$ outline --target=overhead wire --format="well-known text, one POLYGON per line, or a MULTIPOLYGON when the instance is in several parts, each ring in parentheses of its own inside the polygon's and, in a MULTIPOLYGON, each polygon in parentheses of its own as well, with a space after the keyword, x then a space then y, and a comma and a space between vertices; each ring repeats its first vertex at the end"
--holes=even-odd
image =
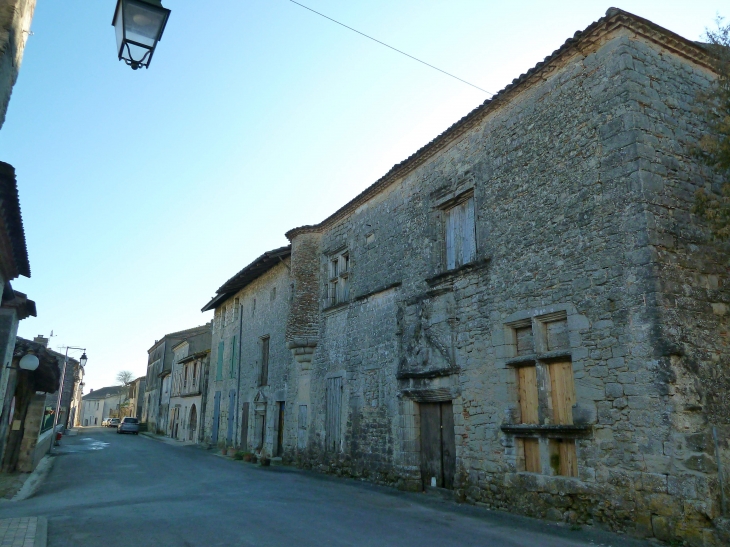
POLYGON ((420 63, 438 71, 446 75, 481 91, 494 96, 494 93, 488 91, 457 76, 428 63, 401 50, 387 44, 377 39, 347 25, 311 8, 300 3, 294 0, 289 0, 290 2, 333 22, 358 34, 401 54, 406 56, 420 63))

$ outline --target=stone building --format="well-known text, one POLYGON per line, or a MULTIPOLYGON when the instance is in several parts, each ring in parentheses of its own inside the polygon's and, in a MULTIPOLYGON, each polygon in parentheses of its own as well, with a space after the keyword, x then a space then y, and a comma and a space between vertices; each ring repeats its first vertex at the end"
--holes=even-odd
POLYGON ((167 334, 155 343, 148 351, 148 360, 147 373, 145 377, 145 392, 142 410, 141 421, 146 423, 149 431, 165 434, 168 428, 170 390, 171 386, 171 374, 174 357, 172 348, 180 342, 190 337, 209 332, 211 326, 207 324, 185 330, 167 334))
POLYGON ((207 394, 205 440, 213 445, 234 446, 276 457, 283 455, 284 443, 294 443, 296 431, 287 409, 296 392, 289 377, 291 356, 285 345, 285 333, 290 304, 290 247, 283 247, 265 253, 243 269, 219 288, 215 297, 204 307, 203 311, 214 310, 211 362, 207 394), (285 435, 285 425, 289 434, 285 435))
POLYGON ((48 414, 46 400, 47 394, 59 391, 61 369, 57 354, 48 350, 44 344, 17 337, 9 366, 5 370, 9 377, 6 388, 5 399, 7 406, 3 410, 3 419, 0 425, 0 455, 2 473, 32 472, 48 451, 53 438, 53 414, 48 414), (19 367, 20 360, 30 354, 38 358, 38 367, 34 370, 24 370, 19 367))
POLYGON ((12 90, 17 80, 23 56, 25 46, 30 33, 30 27, 36 3, 36 0, 1 0, 0 5, 0 129, 4 122, 12 90))
POLYGON ((690 213, 696 188, 718 189, 690 151, 705 129, 694 98, 716 78, 707 49, 639 17, 614 8, 402 163, 324 221, 287 232, 292 247, 275 267, 266 254, 232 278, 203 310, 216 309, 212 357, 219 370, 210 388, 213 441, 258 446, 258 432, 250 436, 261 407, 265 446, 300 465, 416 490, 434 487, 453 490, 458 499, 550 519, 601 524, 639 536, 686 540, 690 545, 726 545, 730 538, 730 386, 728 338, 728 246, 712 240, 706 227, 690 213), (277 379, 266 389, 245 389, 261 368, 264 339, 270 371, 276 354, 277 379), (260 310, 273 286, 287 302, 260 310), (266 326, 253 327, 255 302, 266 326), (237 419, 246 431, 237 438, 237 419))
MULTIPOLYGON (((0 161, 0 288, 2 295, 0 306, 0 359, 3 366, 13 360, 19 321, 36 314, 35 303, 23 293, 13 290, 10 282, 20 276, 30 277, 30 270, 20 206, 15 170, 11 165, 0 161)), ((17 80, 35 6, 37 0, 3 0, 0 4, 0 129, 4 123, 13 87, 17 80)), ((0 372, 0 453, 7 434, 8 418, 13 411, 11 407, 14 403, 11 371, 2 366, 0 372)))
POLYGON ((203 404, 206 392, 210 349, 211 345, 211 330, 207 330, 184 340, 173 347, 173 365, 171 371, 171 386, 167 435, 180 441, 194 443, 199 442, 201 430, 203 404))
POLYGON ((82 397, 81 414, 81 426, 101 426, 102 422, 111 417, 118 417, 121 405, 125 396, 123 386, 112 386, 89 391, 90 393, 82 397))

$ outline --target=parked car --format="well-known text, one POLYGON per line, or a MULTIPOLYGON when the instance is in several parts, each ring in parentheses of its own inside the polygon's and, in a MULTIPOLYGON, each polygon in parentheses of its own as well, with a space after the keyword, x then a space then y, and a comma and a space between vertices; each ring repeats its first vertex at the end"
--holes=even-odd
POLYGON ((107 427, 108 426, 109 418, 106 419, 105 419, 101 422, 101 426, 103 427, 107 427))
POLYGON ((116 427, 120 422, 121 421, 117 418, 109 418, 107 422, 107 427, 116 427))
POLYGON ((117 433, 120 434, 129 432, 137 435, 139 431, 139 423, 138 418, 124 417, 117 427, 117 433))

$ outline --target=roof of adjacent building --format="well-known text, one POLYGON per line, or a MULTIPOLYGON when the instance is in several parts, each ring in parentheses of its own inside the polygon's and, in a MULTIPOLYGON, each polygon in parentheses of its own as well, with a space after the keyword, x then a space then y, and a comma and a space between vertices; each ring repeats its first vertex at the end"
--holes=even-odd
POLYGON ((183 340, 205 332, 210 330, 211 326, 209 322, 200 326, 187 329, 166 334, 154 343, 147 352, 150 353, 162 343, 167 340, 183 340))
POLYGON ((177 364, 182 364, 190 362, 204 357, 211 352, 210 348, 202 351, 196 352, 186 357, 179 360, 177 364))
POLYGON ((84 400, 91 400, 104 399, 110 396, 120 395, 123 386, 110 386, 95 390, 86 395, 81 398, 84 400))
POLYGON ((713 69, 710 52, 706 45, 689 40, 648 20, 617 8, 612 7, 607 10, 606 15, 582 31, 578 31, 559 48, 525 73, 516 78, 508 85, 458 121, 430 142, 403 161, 395 165, 381 178, 331 215, 318 224, 301 226, 287 231, 286 236, 290 241, 300 233, 317 232, 334 224, 353 212, 357 208, 403 177, 470 130, 488 115, 507 103, 528 84, 544 77, 560 63, 603 34, 620 27, 629 28, 633 31, 664 47, 709 69, 713 69))
POLYGON ((43 344, 19 337, 16 338, 13 354, 13 359, 19 359, 28 353, 33 353, 39 360, 39 367, 34 371, 28 371, 27 378, 31 385, 33 391, 41 391, 47 393, 53 393, 59 390, 61 372, 57 355, 53 352, 47 349, 43 344))
POLYGON ((214 309, 229 298, 291 255, 291 245, 266 252, 242 269, 219 288, 215 297, 214 297, 200 310, 203 312, 214 309))
POLYGON ((0 247, 3 267, 8 281, 21 275, 27 277, 31 275, 22 218, 14 166, 0 161, 0 247))

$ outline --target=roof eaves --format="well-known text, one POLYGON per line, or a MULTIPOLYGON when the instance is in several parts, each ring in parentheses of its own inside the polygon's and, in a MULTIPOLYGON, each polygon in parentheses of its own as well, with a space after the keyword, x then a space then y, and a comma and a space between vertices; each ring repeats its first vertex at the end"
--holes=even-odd
POLYGON ((11 244, 14 263, 14 272, 9 272, 11 280, 20 275, 30 278, 31 275, 18 191, 14 166, 4 162, 0 162, 0 215, 7 230, 7 235, 11 244))
POLYGON ((287 245, 264 253, 246 266, 222 285, 217 291, 216 296, 211 299, 201 310, 203 312, 215 309, 220 304, 229 298, 281 262, 287 257, 291 255, 291 245, 287 245))

